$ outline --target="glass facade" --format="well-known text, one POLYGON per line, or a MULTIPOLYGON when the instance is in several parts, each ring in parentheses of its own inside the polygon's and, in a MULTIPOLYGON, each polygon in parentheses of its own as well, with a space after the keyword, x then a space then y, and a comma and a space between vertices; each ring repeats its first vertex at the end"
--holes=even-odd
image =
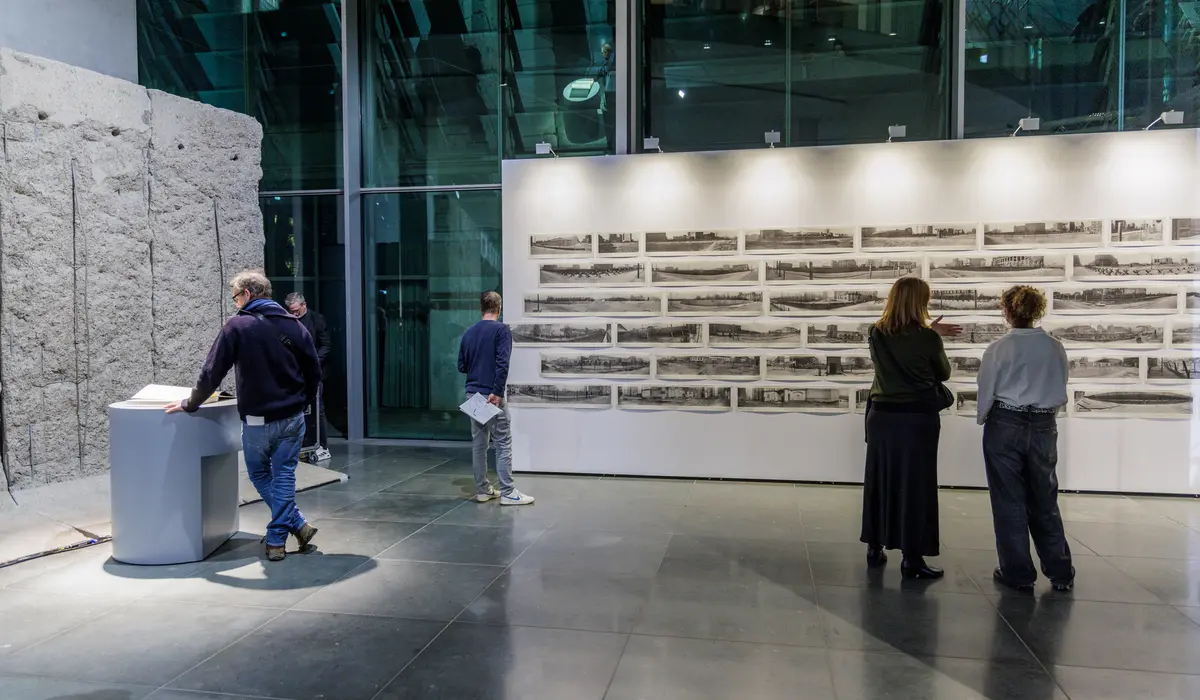
POLYGON ((365 301, 367 436, 372 437, 466 439, 470 436, 469 419, 457 409, 463 400, 463 377, 457 372, 457 353, 462 332, 479 319, 479 297, 482 291, 501 289, 501 218, 499 190, 436 191, 364 195, 365 301))
POLYGON ((478 294, 501 287, 501 162, 507 158, 535 157, 535 145, 547 141, 560 156, 638 152, 644 136, 656 136, 667 151, 763 148, 765 131, 779 131, 781 147, 884 141, 890 124, 905 124, 909 140, 1008 135, 1022 116, 1042 117, 1041 133, 1142 129, 1169 108, 1183 111, 1185 127, 1200 124, 1200 12, 1194 2, 927 0, 188 0, 138 0, 139 74, 144 85, 255 116, 264 126, 262 198, 266 267, 280 297, 297 290, 326 318, 335 342, 326 405, 334 432, 385 438, 469 439, 456 360, 459 336, 478 316, 478 294), (344 153, 344 124, 360 139, 344 153), (351 97, 343 106, 343 75, 351 97))

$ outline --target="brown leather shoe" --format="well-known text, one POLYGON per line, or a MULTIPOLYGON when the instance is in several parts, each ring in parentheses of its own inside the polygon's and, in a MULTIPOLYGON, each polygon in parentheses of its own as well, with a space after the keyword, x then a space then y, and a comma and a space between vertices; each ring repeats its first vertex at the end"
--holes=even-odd
POLYGON ((302 553, 307 548, 319 530, 306 522, 299 530, 293 533, 299 545, 299 549, 302 553))
POLYGON ((285 546, 273 546, 267 545, 266 548, 267 559, 272 562, 276 562, 284 560, 286 555, 285 546))

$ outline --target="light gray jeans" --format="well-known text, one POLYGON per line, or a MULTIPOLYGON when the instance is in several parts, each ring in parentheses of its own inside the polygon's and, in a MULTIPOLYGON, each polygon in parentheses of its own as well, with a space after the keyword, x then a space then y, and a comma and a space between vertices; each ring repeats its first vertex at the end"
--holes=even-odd
POLYGON ((487 455, 489 441, 495 445, 496 459, 496 468, 500 493, 507 495, 515 489, 512 478, 512 442, 508 411, 506 403, 502 403, 500 413, 484 426, 471 419, 472 435, 472 461, 477 494, 484 494, 488 492, 489 482, 487 476, 487 455))

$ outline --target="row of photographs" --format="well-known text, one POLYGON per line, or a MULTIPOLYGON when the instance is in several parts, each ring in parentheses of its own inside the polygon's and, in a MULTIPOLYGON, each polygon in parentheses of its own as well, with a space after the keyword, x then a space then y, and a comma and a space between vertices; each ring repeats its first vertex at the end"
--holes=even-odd
MULTIPOLYGON (((522 299, 523 315, 539 317, 651 317, 667 315, 745 315, 742 311, 759 315, 764 299, 768 316, 880 315, 885 309, 888 287, 843 287, 823 286, 795 290, 791 289, 736 293, 720 292, 631 292, 615 291, 530 293, 522 299)), ((1057 314, 1107 314, 1118 313, 1169 314, 1183 312, 1200 312, 1200 290, 1189 286, 1154 285, 1148 286, 1074 285, 1040 286, 1049 303, 1048 311, 1057 314)), ((936 286, 932 288, 929 310, 935 314, 957 315, 968 314, 999 315, 1001 296, 1007 288, 1002 286, 936 286)))
POLYGON ((808 227, 743 230, 708 230, 657 232, 560 234, 534 234, 529 237, 529 255, 534 258, 572 258, 697 255, 776 254, 796 252, 818 253, 825 252, 909 250, 957 250, 1064 247, 1142 246, 1174 243, 1182 245, 1200 244, 1200 219, 1193 218, 1157 219, 1074 220, 959 224, 905 224, 864 227, 808 227))
POLYGON ((918 276, 933 282, 955 283, 1002 282, 1050 282, 1071 280, 1116 281, 1136 279, 1141 281, 1195 279, 1200 273, 1200 250, 1163 250, 1159 251, 1095 252, 1068 255, 980 253, 919 256, 828 256, 765 260, 719 261, 663 261, 555 262, 538 264, 538 287, 555 287, 730 286, 829 284, 888 284, 901 277, 918 276))
MULTIPOLYGON (((658 379, 669 380, 789 381, 858 382, 871 380, 875 371, 868 354, 801 353, 774 355, 722 355, 619 353, 563 353, 545 352, 540 354, 540 375, 545 378, 636 380, 658 379)), ((1200 380, 1200 358, 1192 354, 1137 355, 1072 353, 1069 357, 1069 378, 1074 381, 1131 383, 1135 382, 1174 383, 1200 380)), ((954 380, 975 379, 979 373, 982 357, 981 352, 952 352, 948 354, 954 380)))
MULTIPOLYGON (((706 343, 712 347, 840 348, 866 348, 871 324, 860 320, 823 319, 803 324, 727 323, 622 323, 616 323, 615 346, 628 348, 657 346, 702 347, 706 343)), ((1100 347, 1138 349, 1200 349, 1200 319, 1190 318, 1147 318, 1082 319, 1053 319, 1041 325, 1066 346, 1075 348, 1100 347)), ((514 345, 529 347, 565 346, 601 348, 614 346, 613 327, 607 323, 519 323, 511 326, 514 345)), ((984 347, 1008 333, 1008 325, 995 319, 968 320, 957 321, 963 330, 960 335, 943 339, 947 346, 984 347)))
MULTIPOLYGON (((512 407, 607 409, 678 411, 720 412, 735 410, 749 412, 781 412, 827 414, 860 413, 864 411, 869 388, 786 386, 763 386, 745 387, 655 384, 619 385, 568 383, 562 384, 522 384, 508 385, 507 400, 512 407)), ((1153 387, 1111 389, 1107 388, 1085 389, 1070 387, 1071 399, 1064 413, 1081 417, 1102 417, 1106 416, 1187 419, 1193 414, 1193 396, 1188 390, 1153 387)), ((966 387, 952 387, 956 401, 945 413, 974 419, 977 407, 977 390, 966 387)))

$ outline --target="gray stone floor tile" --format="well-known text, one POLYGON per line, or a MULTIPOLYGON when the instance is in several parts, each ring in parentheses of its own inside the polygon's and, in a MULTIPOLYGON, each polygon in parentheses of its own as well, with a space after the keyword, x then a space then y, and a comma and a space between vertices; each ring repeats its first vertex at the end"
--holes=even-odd
POLYGON ((9 588, 0 590, 0 657, 11 654, 96 617, 116 607, 119 603, 110 599, 94 596, 64 596, 9 588))
POLYGON ((341 580, 320 590, 295 606, 300 610, 448 621, 453 619, 503 572, 503 567, 406 561, 374 560, 341 580))
POLYGON ((1073 700, 1193 700, 1200 697, 1200 675, 1185 675, 1139 672, 1119 670, 1057 666, 1050 668, 1058 682, 1073 700))
POLYGON ((499 566, 508 566, 542 536, 544 530, 519 526, 509 528, 454 525, 443 525, 436 523, 426 526, 380 554, 379 559, 399 559, 499 566))
POLYGON ((1109 557, 1107 561, 1163 601, 1169 604, 1179 606, 1200 606, 1200 560, 1109 557))
POLYGON ((1172 522, 1164 525, 1152 525, 1137 523, 1120 523, 1066 522, 1066 530, 1068 535, 1081 542, 1096 553, 1105 556, 1162 558, 1169 559, 1200 559, 1200 532, 1172 522))
POLYGON ((607 574, 622 575, 652 576, 657 573, 671 536, 659 533, 629 533, 569 530, 556 528, 548 531, 513 563, 513 567, 520 569, 552 569, 602 572, 607 574))
POLYGON ((843 651, 830 651, 830 663, 838 700, 1003 700, 1069 700, 1067 696, 1044 669, 1032 664, 1014 664, 983 660, 952 658, 926 658, 907 655, 843 651))
POLYGON ((336 519, 429 523, 463 504, 463 499, 453 497, 406 494, 392 494, 378 493, 364 498, 349 506, 334 512, 329 517, 336 519))
POLYGON ((322 556, 319 552, 311 554, 290 554, 283 562, 269 562, 264 559, 234 559, 218 562, 189 577, 177 580, 172 586, 158 589, 150 597, 156 600, 287 609, 324 587, 356 571, 370 560, 364 557, 338 556, 322 556))
MULTIPOLYGON (((142 700, 149 697, 154 691, 154 686, 138 686, 83 682, 46 677, 0 674, 0 698, 7 700, 142 700)), ((204 698, 194 698, 191 700, 207 700, 204 698)))
POLYGON ((481 594, 461 615, 459 621, 503 625, 516 625, 610 632, 632 632, 650 595, 652 579, 648 577, 614 575, 591 571, 565 571, 524 569, 507 571, 481 594))

